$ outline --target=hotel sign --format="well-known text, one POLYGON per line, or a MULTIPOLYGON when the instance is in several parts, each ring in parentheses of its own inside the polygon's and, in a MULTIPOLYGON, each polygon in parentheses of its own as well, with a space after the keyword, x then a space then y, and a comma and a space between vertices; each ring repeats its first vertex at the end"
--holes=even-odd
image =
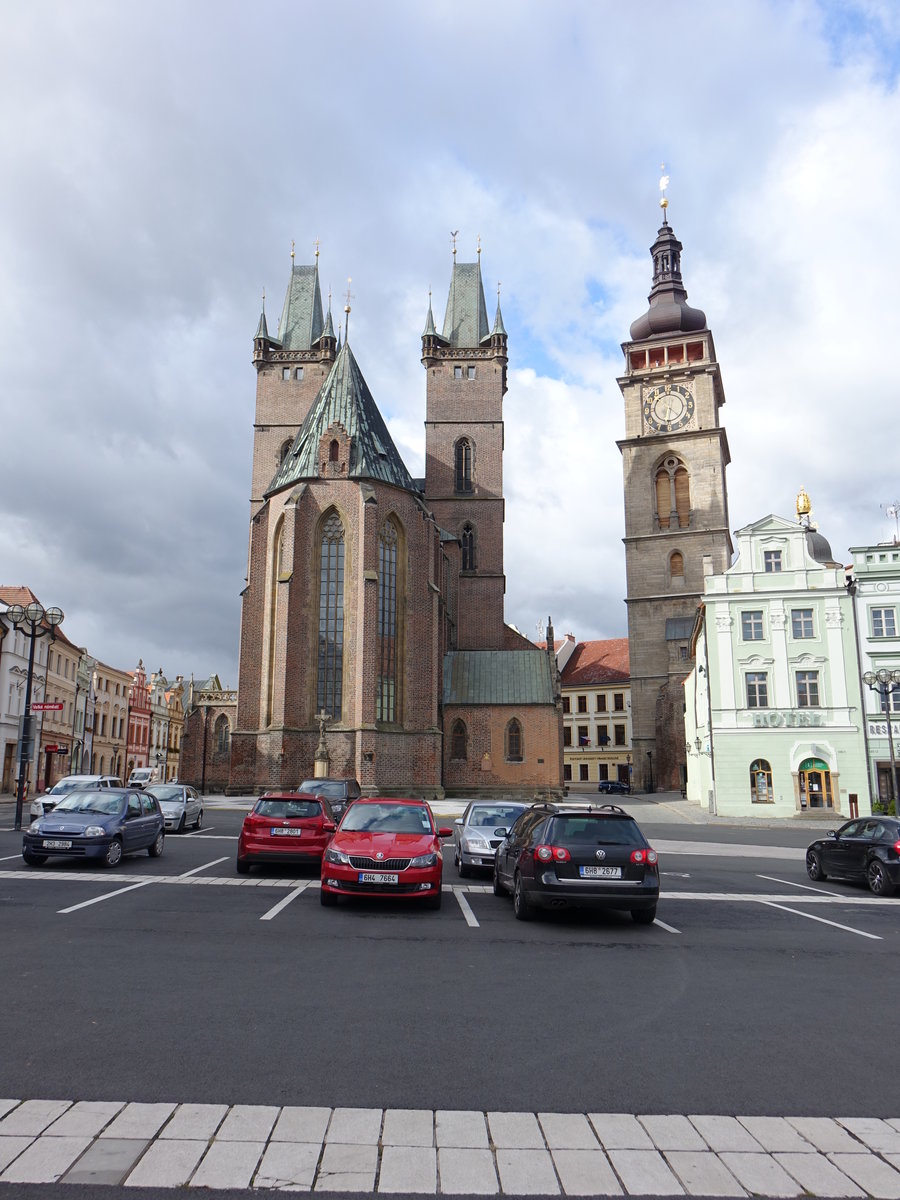
POLYGON ((806 711, 796 712, 791 710, 783 711, 768 710, 753 712, 753 727, 777 728, 786 727, 819 727, 824 725, 823 713, 812 711, 806 711))

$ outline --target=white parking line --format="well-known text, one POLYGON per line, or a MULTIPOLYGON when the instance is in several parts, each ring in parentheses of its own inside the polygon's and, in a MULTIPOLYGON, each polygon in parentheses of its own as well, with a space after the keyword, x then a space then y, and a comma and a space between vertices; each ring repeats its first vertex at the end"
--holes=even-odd
POLYGON ((658 917, 654 919, 654 924, 671 933, 680 935, 681 931, 669 925, 662 921, 658 917))
POLYGON ((228 861, 228 857, 225 856, 209 862, 181 874, 177 878, 185 879, 218 864, 222 862, 228 861))
POLYGON ((116 891, 99 896, 92 899, 58 911, 59 914, 68 914, 78 910, 134 890, 148 886, 156 880, 146 880, 143 882, 137 883, 125 888, 121 888, 116 891))
POLYGON ((874 940, 884 940, 879 936, 816 916, 813 914, 794 909, 785 905, 766 900, 761 902, 768 906, 786 912, 805 917, 808 919, 815 921, 874 940))
POLYGON ((11 861, 15 859, 21 859, 21 853, 17 854, 0 858, 0 862, 7 861, 11 861))
POLYGON ((204 827, 200 829, 196 829, 188 832, 187 836, 194 837, 199 835, 201 836, 208 833, 212 831, 215 827, 212 826, 208 827, 204 827))
POLYGON ((825 889, 812 887, 807 885, 766 875, 758 874, 756 877, 768 881, 775 882, 809 891, 817 894, 831 896, 838 898, 840 894, 825 889))
POLYGON ((233 841, 238 840, 238 835, 215 835, 209 833, 205 830, 192 833, 185 836, 198 840, 226 840, 233 841))
POLYGON ((480 927, 479 923, 472 910, 462 890, 454 887, 452 890, 455 895, 463 915, 468 926, 477 928, 480 927))
POLYGON ((271 920, 276 916, 299 895, 309 886, 309 881, 304 881, 294 889, 259 919, 265 921, 271 920))

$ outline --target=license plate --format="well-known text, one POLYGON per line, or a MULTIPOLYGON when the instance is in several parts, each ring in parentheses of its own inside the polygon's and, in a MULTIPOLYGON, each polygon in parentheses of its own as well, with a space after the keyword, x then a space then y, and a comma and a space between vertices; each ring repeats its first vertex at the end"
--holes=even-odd
POLYGON ((603 866, 580 866, 580 874, 582 878, 621 878, 621 867, 603 866))
POLYGON ((50 850, 66 850, 72 847, 72 840, 43 840, 43 848, 50 850))
POLYGON ((358 883, 377 884, 396 884, 400 881, 398 874, 379 873, 367 872, 359 872, 358 879, 358 883))
POLYGON ((274 827, 270 829, 270 834, 273 836, 302 836, 304 832, 301 828, 287 827, 274 827))

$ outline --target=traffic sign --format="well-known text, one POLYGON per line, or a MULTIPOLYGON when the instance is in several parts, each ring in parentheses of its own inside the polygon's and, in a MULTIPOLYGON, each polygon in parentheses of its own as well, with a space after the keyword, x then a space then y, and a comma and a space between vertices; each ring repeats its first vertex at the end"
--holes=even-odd
POLYGON ((30 705, 31 711, 62 711, 64 706, 62 702, 34 702, 30 705))

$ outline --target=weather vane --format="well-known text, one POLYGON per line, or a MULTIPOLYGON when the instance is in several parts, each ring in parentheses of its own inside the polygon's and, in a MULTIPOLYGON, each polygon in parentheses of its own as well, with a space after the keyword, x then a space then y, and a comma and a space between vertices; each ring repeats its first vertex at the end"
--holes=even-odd
POLYGON ((295 254, 295 242, 292 238, 291 243, 291 250, 290 255, 292 262, 292 267, 294 262, 295 254))
POLYGON ((659 202, 660 206, 663 210, 665 223, 667 216, 666 212, 669 202, 665 194, 669 184, 669 175, 665 173, 665 164, 661 163, 660 168, 663 173, 659 181, 659 189, 662 194, 659 202))
POLYGON ((315 247, 315 257, 317 261, 319 255, 319 251, 320 241, 318 236, 317 236, 314 243, 315 247))
POLYGON ((451 231, 452 247, 452 253, 455 258, 457 252, 456 241, 459 231, 451 231))
POLYGON ((480 256, 482 251, 481 242, 481 238, 480 233, 477 237, 477 256, 480 262, 480 256))
POLYGON ((349 319, 349 315, 351 311, 351 301, 354 297, 349 288, 353 278, 349 277, 347 281, 348 285, 346 295, 346 302, 344 307, 345 317, 345 327, 344 340, 346 344, 348 339, 349 319))

